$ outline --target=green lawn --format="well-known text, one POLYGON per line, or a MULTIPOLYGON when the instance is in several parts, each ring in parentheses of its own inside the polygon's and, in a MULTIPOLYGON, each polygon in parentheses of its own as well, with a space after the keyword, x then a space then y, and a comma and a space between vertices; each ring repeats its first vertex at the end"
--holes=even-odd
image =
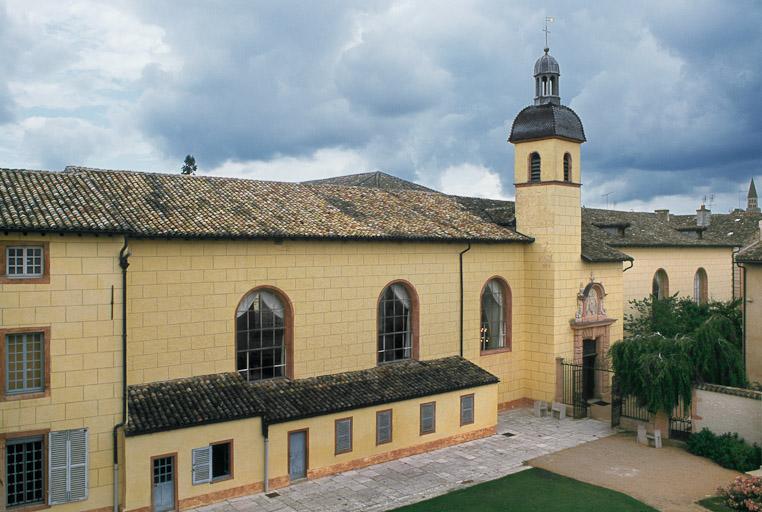
POLYGON ((730 508, 724 504, 723 498, 719 497, 713 497, 709 498, 706 498, 699 501, 698 504, 710 511, 715 512, 732 512, 733 509, 730 508))
POLYGON ((536 468, 533 468, 495 480, 456 491, 436 498, 397 509, 401 512, 508 512, 539 511, 548 512, 561 511, 568 512, 598 510, 610 512, 630 512, 653 511, 657 510, 624 494, 581 482, 536 468))

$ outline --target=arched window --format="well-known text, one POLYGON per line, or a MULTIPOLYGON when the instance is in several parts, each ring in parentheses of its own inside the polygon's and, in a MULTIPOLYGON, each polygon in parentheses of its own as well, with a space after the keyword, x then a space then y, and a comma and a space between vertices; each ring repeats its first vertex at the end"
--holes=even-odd
POLYGON ((667 273, 663 269, 659 269, 654 275, 652 283, 652 294, 655 299, 664 299, 669 297, 669 281, 667 273))
POLYGON ((530 178, 530 182, 541 182, 541 161, 539 153, 534 152, 530 155, 530 159, 529 163, 530 165, 529 172, 530 178))
POLYGON ((239 304, 236 314, 236 359, 237 371, 250 381, 280 377, 291 377, 293 364, 292 357, 293 317, 291 306, 288 300, 279 290, 269 287, 262 287, 253 290, 246 295, 239 304))
POLYGON ((378 303, 378 363, 382 363, 411 358, 417 359, 417 322, 418 318, 417 297, 411 286, 404 282, 399 281, 390 284, 383 290, 378 303))
POLYGON ((564 182, 571 182, 572 178, 572 165, 571 156, 569 153, 565 153, 563 159, 564 182))
POLYGON ((500 278, 492 278, 483 287, 481 295, 481 310, 480 335, 481 351, 486 351, 509 348, 511 344, 511 313, 512 307, 510 289, 505 281, 500 278))
POLYGON ((706 271, 702 268, 699 268, 696 272, 694 278, 694 299, 696 303, 701 304, 706 304, 708 300, 708 280, 706 271))

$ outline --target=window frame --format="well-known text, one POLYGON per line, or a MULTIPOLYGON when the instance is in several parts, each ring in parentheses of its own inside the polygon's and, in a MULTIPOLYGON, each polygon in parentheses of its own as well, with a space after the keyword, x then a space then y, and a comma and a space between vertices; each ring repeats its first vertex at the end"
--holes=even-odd
POLYGON ((376 411, 376 437, 376 446, 392 443, 393 441, 393 419, 394 421, 393 408, 376 411), (383 441, 379 441, 379 416, 388 413, 389 417, 389 436, 388 440, 383 441))
POLYGON ((50 368, 51 364, 50 349, 50 345, 51 329, 49 325, 42 327, 29 327, 0 329, 0 375, 3 375, 2 386, 0 394, 0 402, 5 401, 21 400, 42 398, 50 396, 50 368), (9 393, 7 383, 8 374, 7 369, 7 336, 18 334, 32 334, 35 333, 42 333, 43 339, 43 363, 42 373, 43 389, 39 391, 17 392, 9 393))
MULTIPOLYGON (((294 378, 294 307, 288 295, 281 289, 271 285, 259 285, 244 293, 235 308, 233 314, 233 333, 234 359, 233 364, 235 371, 241 374, 241 370, 238 369, 238 311, 244 301, 252 294, 264 291, 274 294, 282 302, 284 313, 284 352, 286 360, 282 376, 273 377, 264 379, 253 380, 249 382, 265 381, 273 379, 294 378)), ((244 377, 248 380, 248 375, 244 377)))
POLYGON ((563 156, 563 181, 569 183, 573 182, 573 169, 572 162, 573 162, 571 154, 569 152, 565 152, 563 156))
POLYGON ((469 394, 461 395, 459 404, 460 426, 470 425, 475 423, 475 393, 471 393, 469 394), (470 421, 464 421, 464 410, 463 405, 464 399, 471 399, 471 416, 470 421))
POLYGON ((503 319, 505 331, 505 336, 504 345, 501 347, 484 350, 480 331, 479 342, 480 355, 488 355, 512 351, 512 291, 507 281, 502 277, 498 275, 494 275, 487 279, 483 285, 479 297, 479 325, 481 330, 482 326, 483 306, 483 296, 490 282, 495 281, 499 283, 502 289, 503 295, 503 319))
POLYGON ((669 284, 669 276, 667 272, 663 268, 659 268, 654 272, 652 279, 652 291, 651 296, 656 298, 658 300, 662 300, 666 299, 670 297, 669 284), (659 287, 658 294, 654 294, 654 285, 658 282, 659 287), (659 277, 663 275, 663 280, 659 277))
POLYGON ((17 510, 25 512, 31 512, 50 508, 48 501, 48 435, 51 429, 42 429, 38 430, 0 434, 0 442, 2 442, 3 463, 2 470, 4 493, 3 499, 7 510, 17 510), (8 507, 7 502, 8 498, 7 493, 7 446, 10 441, 21 442, 25 439, 33 439, 38 437, 42 437, 42 471, 43 475, 42 502, 30 503, 26 505, 21 505, 8 507))
POLYGON ((334 449, 335 447, 334 455, 339 455, 353 452, 353 417, 350 416, 336 419, 334 423, 334 449), (344 449, 339 449, 339 423, 345 422, 349 421, 349 444, 348 448, 344 449))
POLYGON ((376 306, 376 330, 375 343, 376 365, 392 364, 399 361, 414 360, 419 360, 419 300, 417 292, 415 288, 409 281, 402 279, 399 279, 388 282, 382 289, 377 299, 376 306), (387 289, 393 285, 400 285, 404 287, 408 295, 410 302, 410 329, 411 349, 409 358, 404 358, 387 361, 380 361, 381 350, 379 348, 379 341, 381 334, 381 307, 384 295, 387 289))
POLYGON ((542 157, 538 151, 531 151, 528 156, 528 172, 527 179, 528 183, 542 183, 542 157), (533 179, 533 174, 532 170, 533 164, 533 158, 536 154, 539 165, 537 180, 533 179))
POLYGON ((50 284, 50 243, 46 241, 8 240, 4 240, 0 242, 0 284, 50 284), (8 249, 17 247, 25 248, 32 247, 38 247, 42 249, 42 274, 33 276, 11 276, 7 274, 8 269, 7 265, 8 249))
POLYGON ((234 440, 232 439, 225 440, 214 442, 209 445, 211 450, 210 459, 210 484, 235 478, 234 477, 234 440), (228 474, 215 477, 214 474, 214 446, 228 445, 228 474))
POLYGON ((701 306, 707 304, 709 300, 708 283, 708 275, 706 271, 703 267, 699 267, 694 274, 694 301, 701 306), (698 283, 698 295, 696 294, 697 288, 698 283), (700 282, 696 283, 697 278, 700 282))
POLYGON ((423 436, 424 435, 436 433, 436 401, 430 401, 432 402, 421 403, 419 407, 419 435, 423 436), (424 430, 424 418, 423 413, 424 407, 432 406, 432 426, 431 430, 424 430))

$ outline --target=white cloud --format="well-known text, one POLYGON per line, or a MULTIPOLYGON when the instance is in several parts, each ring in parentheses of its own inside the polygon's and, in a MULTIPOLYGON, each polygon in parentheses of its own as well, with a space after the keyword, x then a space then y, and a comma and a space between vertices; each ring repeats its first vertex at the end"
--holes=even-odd
POLYGON ((443 192, 449 194, 496 199, 513 199, 503 191, 499 174, 483 166, 466 163, 460 165, 447 167, 440 175, 438 187, 434 187, 443 192))
POLYGON ((270 160, 257 160, 243 161, 229 160, 210 170, 203 169, 203 161, 199 162, 200 174, 253 179, 296 182, 363 172, 368 170, 368 163, 357 151, 338 148, 316 150, 312 155, 305 157, 279 156, 270 160))

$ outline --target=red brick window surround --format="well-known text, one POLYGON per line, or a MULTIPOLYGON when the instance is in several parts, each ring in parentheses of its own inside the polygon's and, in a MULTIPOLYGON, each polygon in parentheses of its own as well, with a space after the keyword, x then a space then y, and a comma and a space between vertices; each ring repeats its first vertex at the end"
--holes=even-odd
POLYGON ((50 267, 49 242, 43 242, 8 240, 2 240, 0 244, 0 284, 50 284, 50 267))
POLYGON ((436 432, 436 402, 428 402, 420 405, 420 435, 430 434, 436 432))
POLYGON ((498 276, 493 276, 485 284, 482 289, 480 299, 480 350, 482 355, 510 351, 512 343, 512 294, 508 283, 502 278, 498 276))
POLYGON ((2 393, 0 393, 0 401, 5 401, 40 398, 50 396, 50 327, 27 327, 19 328, 0 329, 0 375, 2 375, 2 393))

